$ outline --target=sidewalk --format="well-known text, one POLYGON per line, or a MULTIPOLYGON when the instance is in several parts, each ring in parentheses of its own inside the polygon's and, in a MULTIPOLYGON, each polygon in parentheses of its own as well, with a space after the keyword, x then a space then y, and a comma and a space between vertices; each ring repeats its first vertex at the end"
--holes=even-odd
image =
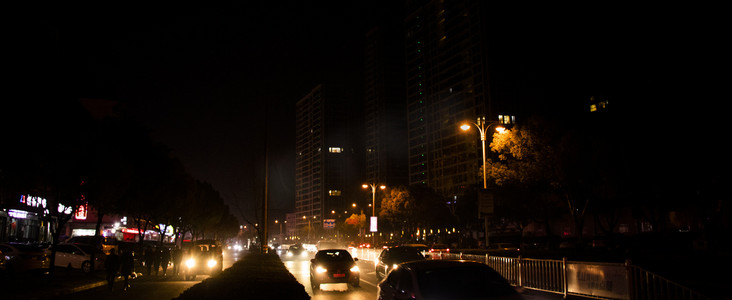
MULTIPOLYGON (((84 274, 80 272, 72 272, 68 274, 62 271, 57 271, 53 279, 49 282, 47 275, 43 275, 35 276, 27 274, 22 275, 17 278, 9 279, 3 281, 4 289, 3 287, 4 300, 6 295, 10 297, 6 299, 27 299, 31 300, 52 299, 59 296, 66 295, 106 285, 105 275, 103 271, 96 271, 91 274, 84 274)), ((116 282, 122 281, 122 277, 117 277, 116 282)), ((141 274, 138 273, 138 279, 141 274)))

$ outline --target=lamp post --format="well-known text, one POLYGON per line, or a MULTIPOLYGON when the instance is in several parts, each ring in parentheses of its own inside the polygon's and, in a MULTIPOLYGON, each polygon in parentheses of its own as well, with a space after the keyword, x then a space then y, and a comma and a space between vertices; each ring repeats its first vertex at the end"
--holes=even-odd
MULTIPOLYGON (((306 217, 307 216, 303 215, 303 220, 307 219, 308 221, 308 232, 307 241, 310 242, 311 223, 311 219, 306 217)), ((312 219, 314 219, 317 217, 315 216, 314 215, 312 219)))
MULTIPOLYGON (((486 123, 485 117, 478 117, 476 122, 474 123, 476 127, 479 131, 482 144, 483 176, 483 189, 486 190, 487 188, 487 179, 486 156, 486 132, 488 128, 493 125, 498 124, 498 122, 492 122, 486 123)), ((486 248, 489 244, 489 232, 488 219, 489 218, 485 217, 485 226, 486 248)), ((468 124, 464 124, 459 127, 464 131, 469 130, 471 126, 468 124)), ((502 132, 506 129, 500 126, 496 127, 496 131, 502 132)))
POLYGON ((364 184, 361 186, 365 189, 371 187, 372 193, 372 216, 375 216, 375 196, 377 187, 382 190, 386 188, 386 186, 384 185, 368 184, 364 184))
MULTIPOLYGON (((384 185, 378 185, 374 183, 370 183, 372 184, 364 184, 361 186, 365 189, 371 187, 372 195, 372 217, 375 217, 375 199, 376 191, 377 187, 382 190, 386 188, 386 186, 384 185)), ((375 242, 375 234, 376 233, 372 232, 372 246, 375 242)))
MULTIPOLYGON (((478 117, 476 123, 474 123, 476 127, 479 131, 482 144, 483 173, 483 188, 487 190, 487 181, 486 158, 486 131, 489 127, 499 123, 495 122, 486 123, 485 117, 478 117)), ((468 124, 464 124, 459 127, 464 131, 469 130, 471 126, 468 124)), ((500 127, 496 127, 496 131, 503 132, 504 128, 499 126, 500 127)))

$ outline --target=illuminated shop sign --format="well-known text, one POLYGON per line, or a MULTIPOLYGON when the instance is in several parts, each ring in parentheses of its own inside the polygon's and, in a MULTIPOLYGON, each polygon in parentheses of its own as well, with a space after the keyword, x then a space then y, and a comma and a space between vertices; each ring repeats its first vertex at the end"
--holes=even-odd
POLYGON ((88 204, 84 204, 80 206, 79 207, 74 216, 76 220, 86 220, 88 212, 87 207, 88 204))
POLYGON ((13 218, 20 219, 26 219, 28 214, 28 212, 20 210, 16 210, 12 209, 8 211, 8 215, 13 218))
MULTIPOLYGON (((42 208, 44 214, 48 214, 47 204, 47 200, 44 198, 35 196, 27 195, 21 195, 19 202, 29 207, 42 208)), ((62 204, 58 204, 58 212, 66 214, 72 214, 74 208, 68 207, 62 204)), ((84 209, 86 212, 86 207, 84 209)))
POLYGON ((20 203, 25 204, 28 206, 33 207, 42 208, 46 208, 47 202, 48 201, 44 198, 34 196, 26 195, 21 195, 20 199, 20 203))

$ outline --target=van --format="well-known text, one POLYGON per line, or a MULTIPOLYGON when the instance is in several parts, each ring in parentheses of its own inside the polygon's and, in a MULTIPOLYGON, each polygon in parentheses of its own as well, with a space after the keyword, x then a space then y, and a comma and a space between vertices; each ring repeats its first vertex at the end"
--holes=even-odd
POLYGON ((117 239, 113 237, 93 236, 74 236, 66 241, 66 243, 81 244, 88 244, 93 246, 101 250, 108 256, 113 248, 117 254, 119 252, 119 247, 117 239))

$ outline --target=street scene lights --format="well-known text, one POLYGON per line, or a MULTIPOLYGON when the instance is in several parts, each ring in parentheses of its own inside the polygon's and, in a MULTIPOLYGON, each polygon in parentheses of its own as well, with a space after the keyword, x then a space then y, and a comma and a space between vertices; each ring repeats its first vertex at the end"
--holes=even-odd
POLYGON ((364 184, 361 186, 365 189, 371 187, 372 195, 372 212, 371 223, 372 241, 372 245, 374 244, 375 240, 375 233, 377 230, 376 226, 375 213, 375 198, 377 187, 382 190, 386 188, 386 186, 384 185, 378 185, 374 183, 372 184, 364 184))
MULTIPOLYGON (((308 231, 307 240, 309 243, 310 239, 310 235, 312 223, 311 225, 311 219, 306 217, 304 214, 302 217, 303 220, 308 220, 308 231)), ((312 219, 316 219, 317 216, 313 216, 312 219)))
POLYGON ((381 185, 377 186, 376 184, 364 184, 361 186, 365 189, 371 187, 372 193, 372 216, 375 216, 375 199, 376 191, 377 187, 382 190, 386 188, 386 186, 385 185, 381 185))
MULTIPOLYGON (((493 125, 498 124, 498 122, 492 122, 486 123, 485 117, 478 117, 475 125, 479 130, 482 143, 483 172, 483 188, 487 190, 487 181, 486 158, 486 131, 489 127, 493 125)), ((459 127, 464 131, 469 130, 471 126, 468 124, 464 124, 459 127)), ((497 132, 501 132, 506 131, 504 127, 499 126, 495 128, 497 132)))
MULTIPOLYGON (((498 122, 492 122, 486 123, 485 117, 478 117, 475 125, 479 130, 482 144, 483 174, 483 189, 486 190, 487 188, 487 178, 486 155, 486 130, 493 125, 498 124, 498 122)), ((486 216, 485 221, 485 230, 486 246, 490 245, 489 244, 489 228, 488 219, 486 216)), ((469 130, 471 126, 468 124, 464 124, 459 127, 464 131, 469 130)), ((494 129, 501 134, 505 131, 504 127, 499 126, 494 129)))

